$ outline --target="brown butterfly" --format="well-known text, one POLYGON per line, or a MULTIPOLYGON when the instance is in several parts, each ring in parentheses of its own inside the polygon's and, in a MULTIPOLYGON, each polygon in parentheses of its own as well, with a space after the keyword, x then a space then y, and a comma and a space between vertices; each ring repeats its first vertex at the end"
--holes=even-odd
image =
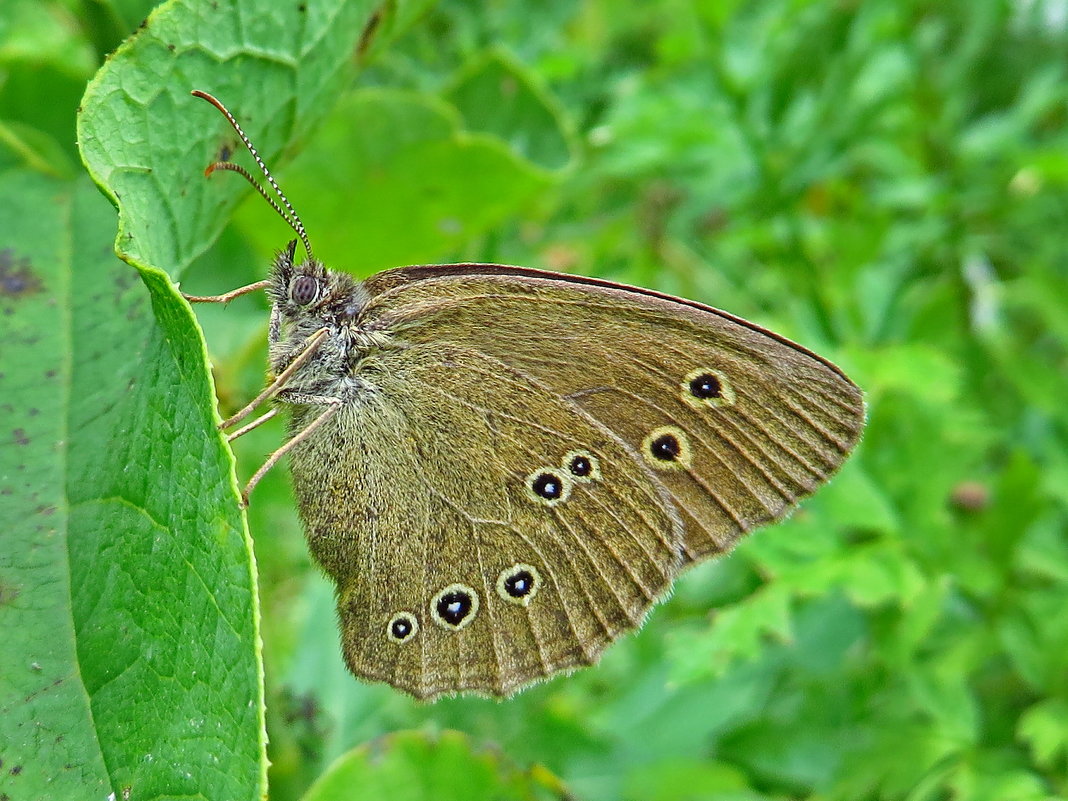
MULTIPOLYGON (((225 160, 208 168, 234 170, 248 179, 298 234, 307 256, 298 263, 295 240, 276 258, 268 280, 205 300, 223 301, 263 287, 271 297, 270 366, 276 378, 254 401, 221 425, 229 429, 269 399, 291 409, 289 439, 252 478, 245 496, 281 455, 290 454, 294 488, 311 553, 336 583, 343 656, 356 676, 386 682, 423 699, 469 691, 502 697, 545 677, 594 663, 612 640, 637 627, 686 566, 729 550, 743 533, 780 519, 830 477, 853 449, 865 424, 862 393, 837 367, 799 345, 737 317, 693 301, 591 278, 490 264, 431 265, 388 270, 363 282, 316 261, 303 225, 232 115, 214 97, 197 91, 228 118, 279 197, 280 205, 241 167, 225 160)), ((232 434, 237 437, 277 413, 278 406, 232 434)))

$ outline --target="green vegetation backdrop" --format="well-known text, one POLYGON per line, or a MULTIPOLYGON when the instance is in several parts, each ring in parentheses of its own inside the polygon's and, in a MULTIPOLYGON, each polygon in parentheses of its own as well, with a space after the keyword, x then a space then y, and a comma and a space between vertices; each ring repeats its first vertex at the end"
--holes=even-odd
POLYGON ((1068 798, 1068 16, 1062 0, 870 0, 467 2, 460 0, 173 0, 154 10, 146 0, 7 0, 0 8, 0 728, 0 799, 259 799, 439 799, 1033 801, 1068 798), (283 436, 270 425, 238 442, 236 466, 213 424, 252 395, 264 380, 266 314, 262 297, 192 312, 176 292, 215 293, 259 278, 290 232, 238 178, 201 172, 233 139, 221 118, 188 90, 215 92, 245 124, 304 218, 321 259, 362 276, 400 263, 485 260, 581 272, 691 296, 771 327, 838 361, 868 393, 870 427, 853 461, 789 522, 754 535, 729 558, 688 573, 640 634, 613 647, 599 667, 541 685, 507 702, 455 698, 429 706, 347 676, 339 657, 330 589, 308 560, 284 470, 258 488, 245 527, 235 490, 283 436))

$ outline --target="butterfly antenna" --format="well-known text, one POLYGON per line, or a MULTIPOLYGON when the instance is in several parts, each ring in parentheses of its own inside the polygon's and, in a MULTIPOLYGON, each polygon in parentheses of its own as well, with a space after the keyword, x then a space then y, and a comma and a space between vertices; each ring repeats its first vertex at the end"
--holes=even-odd
POLYGON ((207 101, 217 108, 226 118, 248 150, 281 201, 282 206, 258 183, 246 169, 235 163, 225 160, 215 162, 206 168, 205 175, 209 175, 217 169, 232 171, 244 177, 299 236, 309 258, 314 259, 310 242, 303 224, 293 207, 271 174, 266 165, 236 119, 220 101, 209 93, 194 89, 191 94, 207 101))

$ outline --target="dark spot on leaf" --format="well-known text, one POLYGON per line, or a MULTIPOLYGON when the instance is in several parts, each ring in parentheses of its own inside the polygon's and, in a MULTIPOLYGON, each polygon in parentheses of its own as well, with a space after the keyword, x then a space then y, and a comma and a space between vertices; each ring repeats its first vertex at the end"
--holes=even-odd
POLYGON ((28 258, 16 259, 12 250, 8 248, 0 251, 0 295, 12 298, 17 298, 40 292, 43 287, 41 280, 31 269, 31 263, 28 258))
POLYGON ((56 512, 56 507, 53 505, 43 505, 37 507, 36 512, 44 516, 50 516, 56 512))
POLYGON ((174 52, 176 48, 174 44, 169 44, 168 43, 167 48, 170 52, 174 52))
POLYGON ((22 765, 14 765, 10 770, 10 775, 14 776, 19 775, 22 771, 22 765))
POLYGON ((54 369, 50 369, 44 372, 44 376, 49 379, 54 378, 58 372, 54 369))
POLYGON ((132 287, 137 279, 136 275, 132 270, 125 270, 115 273, 113 280, 113 284, 122 291, 132 287))
POLYGON ((293 696, 284 699, 284 717, 287 723, 291 724, 300 721, 308 723, 313 723, 319 714, 319 705, 314 693, 308 692, 293 696))
POLYGON ((12 431, 12 438, 15 444, 23 446, 29 445, 30 441, 26 434, 24 429, 21 428, 17 428, 12 431))
POLYGON ((0 582, 0 606, 8 605, 18 598, 20 592, 18 587, 0 582))
POLYGON ((365 54, 373 42, 382 20, 384 6, 380 6, 370 17, 361 34, 357 47, 357 55, 361 57, 365 54))

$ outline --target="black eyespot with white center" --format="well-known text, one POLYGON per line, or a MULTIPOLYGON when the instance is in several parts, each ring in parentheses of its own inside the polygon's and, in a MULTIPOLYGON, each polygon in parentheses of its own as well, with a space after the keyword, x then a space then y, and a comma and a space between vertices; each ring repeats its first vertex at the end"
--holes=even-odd
POLYGON ((526 489, 529 497, 536 502, 543 505, 552 506, 567 500, 571 492, 572 482, 568 475, 562 470, 554 468, 541 468, 528 475, 526 482, 526 489))
POLYGON ((392 617, 387 624, 386 630, 387 636, 390 640, 398 644, 401 644, 411 640, 418 633, 419 625, 415 616, 408 612, 399 612, 392 617))
POLYGON ((562 496, 564 489, 563 483, 558 476, 552 473, 542 473, 537 475, 532 483, 532 490, 538 495, 548 500, 557 500, 562 496))
POLYGON ((667 470, 690 466, 691 460, 691 452, 688 438, 682 430, 675 426, 662 426, 649 433, 645 438, 642 444, 641 450, 646 459, 647 463, 660 470, 667 470))
POLYGON ((687 374, 681 383, 681 395, 684 402, 695 408, 714 408, 733 405, 736 399, 732 385, 722 371, 706 368, 698 368, 687 374))
POLYGON ((650 453, 653 457, 662 461, 676 461, 681 452, 681 446, 677 437, 670 433, 664 433, 652 440, 649 446, 650 453))
POLYGON ((695 397, 701 399, 717 398, 721 397, 721 385, 718 378, 710 373, 703 373, 690 380, 689 387, 691 394, 695 397))
POLYGON ((479 609, 479 599, 477 593, 470 587, 460 584, 452 584, 439 591, 431 601, 430 606, 431 615, 436 622, 448 630, 459 630, 471 623, 474 619, 479 609))
POLYGON ((501 571, 496 582, 496 589, 499 596, 505 601, 522 606, 527 606, 534 598, 541 586, 541 577, 539 571, 534 566, 523 563, 518 563, 501 571))
POLYGON ((576 455, 569 461, 569 468, 574 476, 579 477, 587 477, 592 471, 592 465, 589 459, 583 455, 576 455))
POLYGON ((319 283, 317 279, 308 275, 300 275, 295 278, 290 287, 290 297, 293 302, 299 305, 308 305, 316 300, 319 294, 319 283))
POLYGON ((564 470, 577 482, 584 483, 601 479, 600 464, 598 458, 588 450, 576 450, 570 452, 563 457, 562 464, 564 470))

